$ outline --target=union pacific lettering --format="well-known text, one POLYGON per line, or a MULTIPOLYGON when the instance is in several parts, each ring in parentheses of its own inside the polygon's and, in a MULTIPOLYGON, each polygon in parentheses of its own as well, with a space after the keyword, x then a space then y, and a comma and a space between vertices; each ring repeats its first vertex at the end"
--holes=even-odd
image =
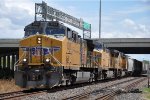
POLYGON ((60 49, 61 48, 57 46, 47 47, 42 47, 39 46, 35 47, 21 47, 23 51, 30 51, 32 55, 38 56, 42 55, 46 55, 51 54, 55 52, 58 52, 60 49))

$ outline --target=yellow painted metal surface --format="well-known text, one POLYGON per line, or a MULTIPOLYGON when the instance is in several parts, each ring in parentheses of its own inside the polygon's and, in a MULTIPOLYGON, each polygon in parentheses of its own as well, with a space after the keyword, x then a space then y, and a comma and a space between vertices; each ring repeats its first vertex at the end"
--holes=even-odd
POLYGON ((25 57, 28 61, 29 65, 35 65, 44 64, 44 62, 46 59, 50 59, 50 64, 53 66, 63 66, 67 68, 72 67, 80 67, 81 65, 81 60, 80 43, 78 42, 74 42, 70 40, 68 40, 65 36, 60 38, 56 38, 52 36, 40 35, 34 35, 32 36, 28 36, 30 37, 21 40, 20 42, 19 55, 20 62, 21 64, 23 60, 25 57), (44 54, 43 48, 47 50, 48 48, 49 50, 49 54, 44 54), (38 49, 34 50, 36 52, 32 52, 34 51, 32 49, 41 47, 42 49, 43 50, 38 49), (38 43, 38 38, 42 39, 40 43, 38 43), (28 49, 27 51, 23 50, 24 48, 28 49), (60 49, 56 51, 55 49, 60 49))
POLYGON ((29 67, 30 66, 35 66, 33 67, 45 65, 44 64, 46 59, 50 59, 50 64, 53 66, 65 66, 63 67, 67 69, 72 68, 80 68, 81 66, 95 68, 101 67, 103 69, 113 68, 122 69, 126 69, 126 58, 121 56, 117 57, 112 57, 109 51, 110 50, 95 50, 94 48, 93 52, 90 53, 90 55, 87 55, 87 47, 86 43, 83 43, 81 49, 80 46, 81 46, 79 41, 75 41, 69 40, 66 36, 59 38, 53 37, 55 36, 50 36, 39 34, 37 35, 30 36, 26 38, 25 38, 20 41, 19 56, 20 61, 18 65, 21 65, 23 61, 23 59, 27 59, 29 67), (40 38, 41 43, 38 43, 38 38, 40 38), (48 53, 45 54, 45 50, 47 51, 48 49, 48 53))
POLYGON ((119 59, 119 69, 126 69, 127 64, 126 66, 127 63, 127 61, 126 57, 120 56, 119 59))
POLYGON ((99 67, 100 67, 102 62, 101 61, 101 57, 102 55, 100 51, 95 49, 94 48, 93 55, 94 59, 93 60, 93 66, 98 68, 99 67))

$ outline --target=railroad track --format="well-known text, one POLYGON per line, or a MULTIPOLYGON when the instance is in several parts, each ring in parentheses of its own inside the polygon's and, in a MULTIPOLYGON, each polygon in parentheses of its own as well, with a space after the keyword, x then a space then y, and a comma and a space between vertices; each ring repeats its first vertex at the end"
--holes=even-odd
MULTIPOLYGON (((115 90, 113 91, 108 93, 97 98, 95 99, 98 100, 108 100, 118 94, 120 94, 120 90, 115 90)), ((146 79, 147 78, 142 78, 138 80, 134 82, 133 82, 130 84, 123 87, 122 89, 124 89, 124 91, 128 91, 132 89, 138 84, 146 79)))
MULTIPOLYGON (((67 86, 55 87, 51 89, 47 89, 35 90, 27 90, 12 92, 0 94, 0 100, 6 99, 5 100, 20 98, 27 96, 40 94, 43 93, 50 93, 58 91, 61 91, 65 89, 71 89, 84 86, 94 84, 92 83, 86 82, 88 83, 76 84, 72 86, 69 86, 65 87, 67 86)), ((105 79, 107 80, 102 80, 98 82, 93 82, 96 84, 101 82, 102 83, 115 80, 117 79, 105 79)))
MULTIPOLYGON (((0 94, 0 100, 4 100, 2 99, 9 100, 16 99, 28 96, 41 94, 46 93, 52 93, 57 91, 61 91, 63 90, 77 88, 88 85, 92 85, 93 83, 84 83, 82 84, 78 84, 71 86, 67 86, 55 87, 51 89, 47 89, 33 90, 26 90, 13 92, 0 94)), ((70 97, 65 99, 63 100, 67 100, 66 99, 73 100, 77 98, 80 99, 90 96, 88 95, 92 93, 88 92, 83 94, 82 94, 72 97, 70 97)), ((109 86, 102 88, 103 89, 108 88, 112 86, 114 86, 118 84, 122 84, 122 83, 134 80, 136 79, 129 79, 131 80, 127 80, 116 84, 113 84, 109 86)), ((109 80, 103 80, 95 83, 96 84, 101 82, 102 83, 110 81, 114 81, 117 79, 109 79, 111 80, 107 79, 109 80)), ((95 92, 94 90, 93 94, 95 92)))
POLYGON ((11 100, 9 99, 13 100, 11 99, 17 99, 28 96, 33 95, 37 95, 45 92, 47 92, 42 90, 40 91, 34 91, 26 90, 22 90, 24 91, 19 91, 7 93, 0 94, 0 100, 11 100))
POLYGON ((88 99, 91 95, 95 94, 99 96, 96 96, 98 97, 94 99, 97 100, 108 100, 121 92, 120 89, 111 89, 110 91, 106 91, 104 90, 109 90, 110 86, 111 87, 125 83, 132 82, 130 81, 134 81, 136 82, 133 82, 130 84, 122 88, 124 91, 129 91, 130 90, 139 83, 145 80, 147 78, 140 78, 142 79, 136 78, 128 80, 121 82, 120 82, 113 84, 110 85, 102 88, 98 90, 94 91, 92 91, 77 95, 70 97, 62 99, 65 100, 84 100, 88 99), (102 93, 102 91, 105 91, 105 93, 102 93), (135 81, 136 79, 137 81, 135 81), (97 94, 101 94, 99 95, 97 94))

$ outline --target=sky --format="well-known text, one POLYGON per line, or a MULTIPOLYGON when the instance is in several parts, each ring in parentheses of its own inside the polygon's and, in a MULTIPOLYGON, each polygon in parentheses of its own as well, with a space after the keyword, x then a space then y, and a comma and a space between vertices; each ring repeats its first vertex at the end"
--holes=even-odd
MULTIPOLYGON (((101 11, 101 16, 102 20, 101 25, 101 37, 104 38, 150 38, 150 22, 149 17, 150 19, 150 0, 101 0, 102 4, 101 11)), ((0 38, 22 38, 24 34, 24 27, 28 24, 34 21, 34 7, 35 3, 40 3, 43 1, 41 0, 2 0, 0 3, 0 38)), ((61 10, 66 13, 76 17, 81 18, 85 21, 91 24, 92 24, 92 38, 98 38, 99 36, 99 0, 42 0, 44 1, 50 6, 58 9, 61 10)), ((141 60, 145 59, 150 60, 150 55, 129 55, 132 57, 141 60)), ((82 31, 74 28, 73 29, 77 31, 82 35, 82 31)))

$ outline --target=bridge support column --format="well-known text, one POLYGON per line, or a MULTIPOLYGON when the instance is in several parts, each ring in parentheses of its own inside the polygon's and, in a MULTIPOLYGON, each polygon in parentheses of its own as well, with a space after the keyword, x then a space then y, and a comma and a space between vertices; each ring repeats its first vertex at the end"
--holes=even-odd
POLYGON ((12 60, 11 64, 12 72, 11 76, 14 76, 14 68, 15 60, 15 56, 16 55, 12 54, 12 60))
POLYGON ((2 57, 0 57, 0 70, 2 67, 2 61, 1 63, 2 57))
POLYGON ((8 78, 9 78, 13 77, 11 76, 10 63, 10 55, 8 55, 7 58, 7 68, 8 76, 7 74, 8 78))
POLYGON ((6 68, 6 56, 3 56, 3 69, 6 68))
POLYGON ((2 68, 0 76, 0 78, 6 78, 6 56, 4 54, 3 56, 2 59, 3 57, 2 62, 2 68))
POLYGON ((0 55, 0 79, 3 78, 3 74, 2 65, 2 57, 0 55))
POLYGON ((16 63, 19 59, 19 53, 16 53, 16 63))
POLYGON ((14 68, 15 60, 15 55, 13 53, 12 58, 12 69, 14 72, 14 68))
POLYGON ((8 55, 7 58, 7 67, 10 71, 10 55, 8 55))

